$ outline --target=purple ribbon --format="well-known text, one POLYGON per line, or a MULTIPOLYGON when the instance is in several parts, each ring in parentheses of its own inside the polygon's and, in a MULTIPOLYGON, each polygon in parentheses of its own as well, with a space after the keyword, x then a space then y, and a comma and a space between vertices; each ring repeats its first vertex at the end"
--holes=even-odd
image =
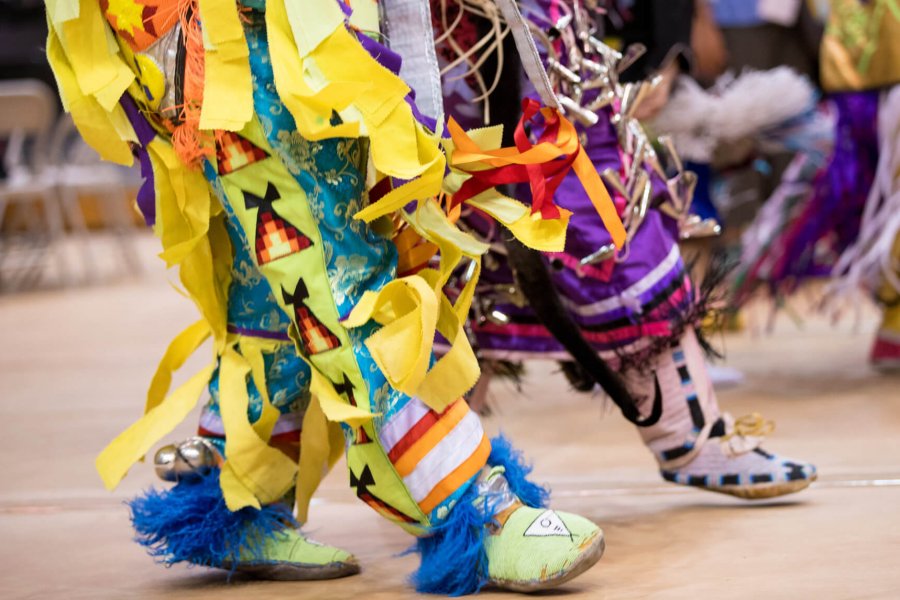
MULTIPOLYGON (((379 42, 360 32, 356 32, 357 38, 363 47, 379 64, 399 77, 402 61, 402 57, 397 53, 379 42)), ((432 131, 436 131, 437 124, 435 119, 429 117, 421 113, 415 103, 415 93, 412 89, 405 99, 407 103, 410 107, 416 120, 432 131)))
POLYGON ((283 341, 292 341, 286 332, 276 332, 265 330, 254 329, 242 327, 232 324, 227 324, 227 330, 231 333, 236 333, 244 336, 283 341))
POLYGON ((138 138, 139 146, 131 148, 133 152, 140 161, 141 171, 143 182, 137 194, 137 204, 148 226, 153 226, 155 222, 155 185, 153 172, 147 145, 156 137, 156 133, 146 118, 140 111, 132 98, 126 93, 121 97, 120 102, 138 138))

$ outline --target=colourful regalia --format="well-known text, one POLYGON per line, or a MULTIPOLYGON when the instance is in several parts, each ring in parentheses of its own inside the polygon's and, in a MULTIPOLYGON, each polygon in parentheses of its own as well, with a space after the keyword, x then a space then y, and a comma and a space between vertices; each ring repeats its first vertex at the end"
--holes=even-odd
MULTIPOLYGON (((446 137, 439 90, 427 5, 407 2, 156 0, 48 2, 48 53, 64 101, 85 140, 106 159, 128 165, 136 157, 144 178, 137 205, 161 241, 167 266, 178 267, 181 283, 201 315, 170 344, 150 385, 143 417, 110 443, 97 459, 98 472, 110 489, 210 391, 196 437, 156 453, 156 471, 176 486, 132 500, 132 516, 140 541, 165 563, 184 561, 280 579, 326 578, 357 572, 355 560, 343 551, 309 542, 295 526, 306 521, 309 500, 323 474, 345 452, 351 487, 375 511, 419 536, 423 563, 415 578, 420 591, 470 593, 488 582, 516 589, 540 589, 573 577, 595 562, 603 551, 600 530, 586 519, 541 509, 547 495, 525 480, 520 457, 504 440, 488 441, 477 417, 462 398, 478 379, 478 365, 463 328, 486 245, 456 227, 447 213, 469 200, 530 244, 547 249, 563 247, 564 216, 537 214, 488 185, 466 200, 451 198, 476 172, 501 163, 548 169, 583 152, 570 124, 554 109, 543 109, 550 126, 529 151, 499 147, 499 136, 489 130, 467 134, 457 127, 446 137), (551 513, 553 524, 567 535, 551 538, 525 566, 488 559, 519 542, 520 529, 539 528, 551 513), (214 350, 210 364, 170 391, 173 373, 208 339, 214 350), (443 289, 459 265, 474 273, 452 302, 443 289), (485 536, 489 522, 502 522, 510 534, 485 536), (431 351, 436 334, 449 343, 441 357, 431 351), (381 28, 389 26, 399 49, 388 48, 381 28)), ((580 175, 616 233, 622 228, 609 197, 594 171, 580 175)))
MULTIPOLYGON (((298 527, 307 522, 309 501, 324 473, 345 453, 351 488, 376 512, 417 536, 422 563, 413 578, 418 590, 456 595, 474 592, 488 584, 519 591, 536 591, 567 581, 595 564, 603 550, 602 531, 587 519, 545 508, 547 492, 530 482, 521 455, 503 438, 489 440, 464 398, 480 377, 475 345, 486 359, 521 351, 559 358, 569 346, 518 303, 491 295, 491 290, 518 286, 500 250, 499 236, 548 255, 557 288, 596 361, 598 352, 620 371, 605 381, 658 457, 666 479, 745 497, 766 497, 803 489, 816 476, 813 466, 766 454, 757 446, 768 428, 760 419, 735 422, 718 410, 693 327, 701 314, 676 243, 685 223, 694 178, 674 160, 667 170, 632 112, 655 83, 623 83, 617 73, 637 56, 612 50, 595 37, 599 14, 592 2, 453 2, 457 16, 473 8, 502 38, 510 34, 527 81, 513 99, 506 132, 478 117, 480 109, 452 101, 453 91, 470 92, 439 75, 438 53, 457 42, 445 24, 447 7, 411 0, 46 0, 50 33, 47 50, 64 103, 85 139, 105 159, 125 164, 138 160, 145 180, 136 202, 201 317, 172 340, 151 382, 142 417, 111 442, 96 460, 103 483, 112 488, 209 393, 196 437, 157 450, 156 471, 175 486, 145 494, 129 503, 139 541, 164 563, 186 562, 277 579, 319 579, 353 574, 360 568, 348 552, 309 541, 298 527), (209 339, 214 352, 208 365, 171 391, 173 374, 209 339), (509 317, 502 328, 483 318, 487 311, 509 317)), ((476 79, 483 76, 469 55, 458 63, 476 79)))

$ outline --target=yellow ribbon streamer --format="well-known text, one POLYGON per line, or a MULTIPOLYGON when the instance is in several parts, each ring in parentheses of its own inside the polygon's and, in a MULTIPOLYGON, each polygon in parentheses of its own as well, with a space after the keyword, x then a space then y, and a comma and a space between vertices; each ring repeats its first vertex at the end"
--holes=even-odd
POLYGON ((58 31, 59 37, 70 64, 74 67, 75 76, 82 94, 94 97, 104 110, 112 112, 122 95, 133 80, 135 76, 119 55, 117 42, 100 10, 99 3, 94 0, 80 0, 78 18, 64 21, 58 31))
POLYGON ((52 25, 50 24, 47 45, 47 56, 53 70, 60 93, 64 109, 70 112, 79 131, 85 142, 105 160, 128 166, 133 165, 133 156, 125 139, 137 139, 122 108, 118 106, 111 112, 106 111, 94 97, 83 93, 78 83, 72 66, 52 25))
POLYGON ((343 324, 347 327, 358 327, 372 319, 384 326, 364 341, 374 360, 393 388, 420 399, 439 413, 474 386, 480 374, 478 363, 462 325, 470 308, 480 268, 479 257, 488 247, 453 227, 433 201, 421 202, 418 211, 407 220, 419 234, 439 246, 441 254, 440 270, 425 269, 418 274, 392 281, 377 292, 366 292, 343 324), (456 305, 452 305, 441 290, 463 255, 476 261, 476 271, 461 293, 456 305), (436 331, 451 343, 451 349, 429 368, 436 331))
POLYGON ((183 164, 169 142, 158 137, 149 143, 147 148, 154 168, 154 175, 157 198, 157 222, 156 229, 160 236, 164 249, 160 256, 170 267, 181 263, 208 234, 211 209, 211 201, 208 185, 202 173, 191 169, 183 164))
POLYGON ((112 441, 97 457, 95 465, 107 489, 113 490, 125 476, 132 465, 139 460, 163 437, 172 431, 195 407, 215 368, 213 363, 194 375, 190 379, 112 441))
POLYGON ((467 200, 465 204, 478 208, 502 224, 520 241, 527 246, 543 252, 560 252, 564 251, 568 223, 572 212, 559 207, 560 219, 544 219, 538 214, 532 214, 527 206, 520 202, 493 191, 489 191, 467 200))
POLYGON ((324 477, 343 454, 344 446, 344 439, 341 427, 338 423, 328 421, 317 396, 313 395, 303 419, 300 450, 299 468, 296 484, 296 517, 301 524, 307 522, 309 505, 313 495, 324 477))
POLYGON ((357 427, 371 420, 375 414, 357 406, 353 406, 338 394, 330 380, 326 377, 313 365, 307 361, 311 370, 310 393, 317 398, 323 412, 329 421, 336 423, 346 423, 352 427, 357 427))
POLYGON ((69 20, 78 19, 80 12, 80 8, 78 0, 45 0, 47 10, 47 14, 51 28, 59 27, 64 22, 69 20))
POLYGON ((249 398, 246 385, 251 366, 233 347, 228 347, 220 359, 220 410, 228 446, 227 460, 222 466, 220 483, 226 504, 230 510, 235 511, 247 506, 257 507, 280 500, 293 485, 297 469, 296 463, 280 451, 268 445, 268 439, 261 438, 251 425, 248 418, 249 398))
POLYGON ((240 353, 249 365, 252 380, 261 398, 261 412, 259 418, 251 425, 261 440, 270 440, 273 429, 281 415, 280 411, 272 404, 268 389, 264 354, 275 352, 282 343, 276 341, 244 336, 240 336, 238 342, 240 353))
MULTIPOLYGON (((269 48, 276 88, 280 98, 294 118, 298 130, 305 139, 315 140, 331 137, 359 137, 359 122, 348 121, 332 127, 330 121, 333 110, 341 111, 349 105, 349 101, 358 91, 352 82, 329 82, 316 92, 307 84, 303 58, 298 51, 294 32, 289 21, 284 0, 267 0, 265 15, 269 48)), ((367 81, 362 91, 367 91, 371 84, 367 81)), ((311 22, 318 22, 317 18, 305 19, 311 22)), ((309 7, 309 14, 318 14, 309 7)))
POLYGON ((181 368, 185 362, 211 334, 210 328, 206 320, 199 320, 178 334, 169 345, 155 372, 148 390, 145 408, 145 414, 163 402, 170 388, 174 372, 181 368))
POLYGON ((204 81, 204 97, 214 101, 203 103, 199 126, 203 130, 221 129, 231 131, 240 131, 253 115, 252 79, 249 61, 249 49, 246 42, 236 3, 232 0, 200 0, 199 5, 203 28, 205 50, 204 81))
POLYGON ((202 174, 187 167, 179 159, 171 145, 158 136, 148 146, 154 173, 157 202, 157 219, 156 230, 164 247, 161 256, 169 267, 179 265, 180 280, 210 327, 220 351, 224 348, 227 322, 227 292, 230 279, 228 267, 231 257, 231 247, 222 219, 219 215, 221 208, 217 200, 212 197, 207 183, 202 174))
POLYGON ((425 377, 431 356, 430 352, 437 326, 439 302, 432 288, 422 277, 415 275, 390 282, 378 292, 366 292, 343 324, 348 328, 358 327, 373 319, 384 326, 366 339, 366 345, 392 387, 407 394, 414 395, 425 377))

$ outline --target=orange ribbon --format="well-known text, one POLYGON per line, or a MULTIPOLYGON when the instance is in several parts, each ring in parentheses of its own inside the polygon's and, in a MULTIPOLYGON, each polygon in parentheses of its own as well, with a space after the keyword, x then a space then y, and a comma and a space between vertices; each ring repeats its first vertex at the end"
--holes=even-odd
POLYGON ((500 185, 528 182, 532 195, 532 214, 539 212, 544 220, 560 218, 560 210, 553 202, 553 194, 570 170, 574 171, 617 248, 621 248, 625 240, 626 232, 612 199, 578 139, 574 125, 552 108, 540 108, 538 102, 526 98, 523 102, 523 114, 516 128, 515 136, 516 146, 485 150, 472 140, 451 117, 447 127, 456 146, 450 161, 452 166, 471 175, 452 197, 451 207, 455 207, 485 191, 500 185), (537 144, 532 144, 526 131, 526 125, 533 131, 542 128, 537 144), (544 123, 538 123, 538 114, 544 123))

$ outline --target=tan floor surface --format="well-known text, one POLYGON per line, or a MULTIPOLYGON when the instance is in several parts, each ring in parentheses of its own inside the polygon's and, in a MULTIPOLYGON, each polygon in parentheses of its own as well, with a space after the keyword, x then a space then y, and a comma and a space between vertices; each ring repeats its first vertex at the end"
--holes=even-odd
MULTIPOLYGON (((864 362, 875 321, 867 308, 856 332, 848 322, 835 329, 815 318, 800 326, 781 316, 771 335, 734 334, 724 339, 729 365, 745 371, 745 385, 720 391, 722 406, 738 416, 755 409, 778 421, 778 429, 768 448, 818 463, 822 479, 810 491, 783 500, 754 504, 662 483, 633 430, 600 399, 572 393, 551 364, 531 363, 524 393, 518 394, 507 382, 492 386, 494 414, 485 421, 492 434, 501 428, 537 462, 536 479, 552 484, 556 508, 580 512, 604 526, 608 552, 598 566, 556 593, 561 596, 606 599, 649 598, 900 598, 900 379, 873 374, 864 362)), ((365 566, 362 575, 338 581, 314 583, 225 582, 224 574, 198 569, 158 567, 133 542, 122 501, 155 481, 148 466, 138 465, 116 493, 105 493, 93 469, 93 459, 103 444, 138 416, 146 386, 167 341, 195 317, 190 304, 165 285, 159 268, 153 264, 146 279, 89 289, 0 297, 0 598, 119 598, 396 598, 413 595, 405 580, 416 559, 398 556, 412 540, 354 499, 347 485, 342 464, 330 475, 312 511, 311 534, 355 552, 365 566)))

